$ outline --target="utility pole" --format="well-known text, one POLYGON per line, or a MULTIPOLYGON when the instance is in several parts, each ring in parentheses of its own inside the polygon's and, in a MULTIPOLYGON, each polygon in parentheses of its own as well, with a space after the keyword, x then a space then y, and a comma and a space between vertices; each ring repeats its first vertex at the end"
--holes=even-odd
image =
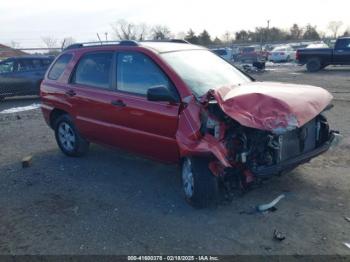
POLYGON ((267 26, 266 39, 266 44, 268 41, 269 32, 270 24, 270 20, 267 20, 267 26))
POLYGON ((108 40, 108 32, 105 32, 105 38, 107 42, 108 40))

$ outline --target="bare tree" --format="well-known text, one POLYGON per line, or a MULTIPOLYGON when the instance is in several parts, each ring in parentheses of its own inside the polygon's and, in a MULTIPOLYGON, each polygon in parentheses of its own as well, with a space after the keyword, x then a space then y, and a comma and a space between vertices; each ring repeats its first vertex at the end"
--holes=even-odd
POLYGON ((233 37, 232 33, 231 33, 228 31, 226 31, 222 36, 221 38, 223 42, 227 44, 231 42, 232 42, 234 37, 233 37))
POLYGON ((153 27, 151 31, 152 31, 152 38, 155 40, 160 40, 169 39, 171 36, 171 32, 169 28, 165 26, 159 25, 157 25, 153 27))
POLYGON ((112 26, 113 32, 116 38, 120 40, 143 40, 147 38, 148 36, 149 31, 148 27, 145 23, 137 24, 131 23, 126 21, 126 20, 120 19, 122 20, 118 20, 115 24, 112 24, 112 26))
POLYGON ((10 42, 10 46, 15 49, 21 48, 20 47, 20 43, 16 41, 11 40, 13 41, 10 42))
POLYGON ((333 33, 333 37, 336 38, 337 38, 338 32, 341 27, 342 27, 343 23, 342 21, 330 21, 328 25, 328 29, 333 33))
POLYGON ((48 36, 44 36, 46 37, 42 37, 42 40, 48 49, 55 48, 56 48, 58 43, 58 39, 48 36))

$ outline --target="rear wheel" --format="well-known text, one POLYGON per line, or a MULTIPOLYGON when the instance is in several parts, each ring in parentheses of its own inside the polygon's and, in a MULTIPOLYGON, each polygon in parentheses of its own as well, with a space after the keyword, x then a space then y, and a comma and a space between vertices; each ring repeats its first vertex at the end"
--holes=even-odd
POLYGON ((321 63, 319 59, 317 58, 311 58, 313 59, 309 59, 306 65, 308 71, 311 72, 315 72, 320 70, 321 68, 321 63))
POLYGON ((54 128, 55 130, 55 135, 57 143, 63 153, 69 156, 75 157, 84 155, 88 150, 89 142, 82 137, 77 130, 70 116, 66 114, 59 116, 55 122, 54 128))
POLYGON ((204 158, 192 157, 188 157, 190 158, 185 158, 182 164, 182 182, 184 194, 187 201, 193 206, 198 208, 202 208, 210 206, 215 206, 218 201, 219 191, 218 180, 211 172, 208 167, 208 161, 204 158))

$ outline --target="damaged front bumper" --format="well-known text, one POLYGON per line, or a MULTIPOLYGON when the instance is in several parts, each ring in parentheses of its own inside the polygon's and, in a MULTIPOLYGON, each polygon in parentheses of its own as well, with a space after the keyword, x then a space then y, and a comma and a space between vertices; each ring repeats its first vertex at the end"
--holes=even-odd
POLYGON ((319 146, 311 151, 302 154, 295 157, 291 159, 286 160, 274 165, 270 166, 258 166, 250 169, 253 175, 258 176, 266 176, 279 174, 284 172, 289 171, 295 168, 299 165, 305 163, 309 161, 313 158, 325 152, 332 146, 336 145, 340 141, 341 137, 337 131, 331 131, 329 135, 329 139, 319 146))

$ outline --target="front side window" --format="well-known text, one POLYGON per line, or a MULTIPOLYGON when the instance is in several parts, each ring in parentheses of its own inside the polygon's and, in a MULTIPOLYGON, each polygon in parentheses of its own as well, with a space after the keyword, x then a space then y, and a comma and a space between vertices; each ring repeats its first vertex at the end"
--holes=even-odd
POLYGON ((350 49, 350 39, 340 39, 336 44, 336 49, 350 49))
POLYGON ((251 80, 232 65, 211 52, 206 50, 190 50, 186 51, 177 51, 160 54, 163 58, 177 73, 191 90, 193 94, 198 97, 202 96, 212 89, 216 89, 225 86, 239 85, 251 81, 251 80))
POLYGON ((0 73, 10 73, 14 71, 15 64, 14 61, 4 61, 0 63, 0 73))
POLYGON ((117 76, 117 88, 118 90, 141 95, 146 95, 148 89, 153 87, 164 86, 170 90, 171 90, 170 83, 168 79, 160 69, 150 58, 145 55, 141 53, 135 52, 124 52, 119 54, 118 53, 117 76))
POLYGON ((111 78, 111 68, 113 57, 113 52, 102 52, 100 53, 92 53, 84 55, 80 60, 76 69, 72 82, 78 84, 90 86, 99 88, 108 89, 110 88, 111 78))
POLYGON ((70 61, 72 59, 72 55, 70 54, 63 54, 57 59, 55 63, 52 67, 48 75, 48 78, 52 80, 56 80, 61 76, 64 71, 66 66, 70 61))

